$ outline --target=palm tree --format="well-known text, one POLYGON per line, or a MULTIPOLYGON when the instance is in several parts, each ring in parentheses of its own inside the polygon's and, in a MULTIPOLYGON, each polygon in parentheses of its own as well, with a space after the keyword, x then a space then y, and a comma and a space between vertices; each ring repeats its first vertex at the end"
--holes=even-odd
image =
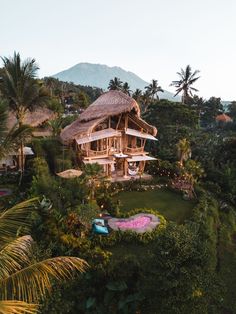
POLYGON ((63 121, 64 123, 62 116, 58 116, 56 119, 48 121, 47 123, 49 126, 51 128, 53 137, 58 137, 63 127, 63 121))
POLYGON ((19 232, 20 228, 26 232, 29 228, 29 222, 27 218, 32 210, 37 207, 37 199, 30 199, 0 213, 0 293, 0 313, 5 314, 15 313, 20 314, 26 313, 31 314, 37 313, 38 305, 39 300, 45 296, 51 289, 53 280, 62 280, 72 278, 77 271, 82 272, 86 269, 88 263, 76 257, 58 257, 52 258, 38 262, 34 261, 32 251, 33 241, 30 235, 16 236, 19 232))
POLYGON ((25 115, 29 111, 33 111, 39 106, 47 104, 49 99, 47 91, 43 84, 36 80, 36 75, 39 68, 38 67, 34 59, 29 59, 22 61, 19 53, 14 53, 14 56, 11 58, 3 57, 2 60, 4 65, 0 83, 0 90, 3 96, 9 103, 9 108, 14 111, 19 125, 22 125, 25 115))
POLYGON ((146 90, 141 97, 141 110, 145 113, 147 110, 149 105, 152 103, 152 99, 151 94, 149 90, 146 90))
POLYGON ((53 95, 53 93, 55 89, 55 85, 56 85, 55 83, 56 79, 52 77, 46 77, 42 80, 44 80, 45 86, 49 89, 51 98, 53 95))
POLYGON ((187 160, 187 159, 191 157, 191 149, 189 141, 185 138, 180 140, 179 141, 177 145, 176 144, 177 148, 177 152, 179 159, 180 166, 183 167, 183 162, 187 160))
POLYGON ((84 179, 85 183, 89 189, 89 198, 94 201, 96 189, 98 188, 101 183, 103 183, 105 178, 102 167, 97 163, 93 163, 95 164, 86 164, 84 168, 84 179))
POLYGON ((160 92, 164 92, 165 91, 161 88, 162 87, 158 85, 158 81, 153 79, 149 85, 145 87, 146 91, 151 95, 151 99, 153 103, 155 96, 158 101, 159 99, 158 94, 156 93, 160 92))
POLYGON ((108 89, 111 90, 122 90, 122 84, 123 84, 121 80, 119 78, 115 77, 113 78, 115 79, 111 79, 109 83, 108 89))
POLYGON ((188 159, 190 160, 187 160, 183 168, 182 167, 183 176, 188 183, 189 183, 191 187, 189 196, 192 198, 192 194, 196 195, 194 191, 194 186, 198 179, 204 176, 204 170, 199 162, 192 159, 188 159))
POLYGON ((132 96, 137 102, 141 102, 140 101, 142 97, 142 90, 138 89, 136 89, 132 95, 132 96))
POLYGON ((193 91, 197 92, 198 90, 197 89, 192 87, 191 85, 192 85, 201 77, 196 75, 201 72, 198 70, 192 72, 190 65, 187 65, 185 70, 184 71, 181 67, 181 71, 177 73, 180 78, 180 80, 176 81, 172 81, 171 85, 169 86, 175 86, 176 88, 176 92, 175 96, 182 92, 182 102, 186 104, 187 101, 191 94, 192 97, 192 91, 193 91))
POLYGON ((131 92, 131 90, 129 85, 126 81, 123 85, 122 90, 124 93, 130 96, 131 92))
POLYGON ((17 152, 20 146, 22 139, 24 139, 30 135, 31 133, 31 129, 29 126, 25 125, 19 126, 15 125, 10 129, 7 128, 7 108, 6 103, 0 100, 0 160, 8 155, 8 154, 17 152))
MULTIPOLYGON (((38 67, 34 59, 27 59, 24 61, 22 61, 19 53, 14 53, 14 56, 11 58, 3 57, 2 59, 4 67, 3 67, 0 80, 0 91, 9 104, 9 108, 15 113, 19 126, 23 126, 24 117, 28 111, 32 111, 38 107, 47 104, 49 99, 46 88, 36 79, 36 75, 39 68, 38 67)), ((20 147, 20 153, 21 165, 23 165, 23 140, 20 147)), ((24 170, 22 167, 21 171, 22 175, 24 170)))

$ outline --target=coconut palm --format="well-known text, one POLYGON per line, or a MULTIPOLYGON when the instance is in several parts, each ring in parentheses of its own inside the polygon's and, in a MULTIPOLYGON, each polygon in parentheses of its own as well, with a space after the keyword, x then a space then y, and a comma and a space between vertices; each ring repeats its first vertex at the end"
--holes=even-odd
MULTIPOLYGON (((5 57, 2 58, 3 64, 4 66, 2 70, 0 81, 0 91, 3 97, 7 100, 9 104, 9 108, 15 113, 19 126, 22 126, 24 121, 25 116, 28 111, 32 111, 38 107, 47 104, 49 98, 47 93, 47 89, 36 79, 36 75, 39 68, 38 67, 34 59, 27 59, 24 61, 22 61, 19 53, 14 53, 14 56, 9 58, 5 57)), ((23 140, 20 147, 20 164, 23 165, 23 140)), ((23 167, 20 172, 23 173, 23 167)))
POLYGON ((148 107, 152 102, 152 98, 151 94, 149 90, 146 90, 141 97, 141 108, 142 112, 146 113, 145 112, 147 111, 148 107))
POLYGON ((180 140, 179 141, 177 145, 176 144, 177 148, 177 152, 179 160, 180 166, 183 167, 183 162, 187 160, 187 159, 191 157, 191 149, 189 141, 185 138, 180 140))
POLYGON ((45 296, 51 290, 52 284, 52 280, 62 280, 72 278, 77 271, 82 272, 86 269, 87 263, 79 258, 73 257, 57 257, 37 262, 33 258, 32 247, 33 241, 30 235, 23 235, 19 237, 16 236, 20 229, 27 231, 30 225, 27 218, 37 204, 37 199, 30 199, 0 213, 0 303, 0 313, 4 314, 8 314, 12 313, 21 314, 27 313, 32 314, 37 312, 39 300, 45 296))
POLYGON ((8 155, 8 154, 17 152, 20 146, 22 139, 26 138, 30 135, 31 131, 30 127, 26 125, 19 126, 15 125, 10 129, 7 128, 7 107, 5 103, 1 99, 0 102, 0 160, 8 155))
POLYGON ((155 96, 157 100, 159 100, 158 93, 159 92, 163 92, 165 91, 161 88, 162 87, 158 85, 158 81, 153 79, 149 85, 145 87, 146 91, 151 95, 151 99, 153 103, 155 96))
POLYGON ((138 89, 136 89, 132 95, 132 96, 137 102, 141 102, 140 101, 142 97, 142 90, 138 89))
POLYGON ((129 84, 126 82, 125 82, 122 87, 122 91, 126 94, 130 96, 131 92, 131 90, 129 84))
POLYGON ((200 72, 199 70, 195 70, 193 73, 190 65, 187 65, 185 70, 181 68, 181 71, 177 73, 180 79, 181 80, 176 81, 172 81, 171 85, 169 86, 175 86, 176 88, 176 92, 175 96, 182 92, 182 102, 185 103, 186 103, 189 97, 192 96, 192 91, 193 91, 197 92, 198 90, 197 89, 192 87, 192 85, 201 77, 196 75, 200 72))
MULTIPOLYGON (((184 179, 191 185, 191 189, 192 193, 196 196, 194 190, 194 186, 197 181, 198 183, 198 179, 204 176, 204 170, 199 162, 192 159, 188 159, 190 160, 187 160, 183 168, 182 169, 184 179)), ((191 192, 189 196, 192 198, 191 192)))
POLYGON ((120 78, 114 77, 114 79, 111 79, 109 83, 108 89, 111 90, 122 90, 122 86, 123 82, 119 79, 120 78))
POLYGON ((25 115, 28 111, 32 111, 38 107, 47 104, 49 99, 46 88, 36 79, 36 75, 39 68, 38 67, 34 59, 29 59, 22 61, 19 53, 14 53, 14 56, 12 58, 2 57, 3 65, 4 65, 0 82, 0 90, 3 96, 9 103, 9 107, 15 114, 19 125, 22 125, 25 115))
POLYGON ((49 89, 50 93, 51 98, 53 95, 53 93, 55 89, 56 83, 56 79, 52 77, 46 77, 42 80, 44 80, 45 86, 49 89))
POLYGON ((102 167, 97 163, 93 163, 95 164, 86 164, 84 168, 84 181, 87 186, 89 189, 89 198, 94 201, 96 189, 98 188, 100 184, 104 182, 105 178, 102 167))
POLYGON ((48 121, 47 123, 49 126, 51 128, 53 137, 58 137, 63 127, 63 121, 64 123, 62 116, 60 116, 55 119, 48 121))

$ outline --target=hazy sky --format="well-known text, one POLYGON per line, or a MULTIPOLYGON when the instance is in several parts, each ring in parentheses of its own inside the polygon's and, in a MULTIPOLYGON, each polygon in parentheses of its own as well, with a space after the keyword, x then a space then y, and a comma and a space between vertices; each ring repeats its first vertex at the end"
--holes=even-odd
POLYGON ((199 96, 209 97, 214 95, 225 100, 236 100, 236 0, 230 0, 92 0, 43 0, 39 1, 31 0, 0 0, 1 15, 0 22, 0 56, 11 56, 14 51, 20 52, 23 58, 28 57, 35 57, 40 67, 39 76, 46 76, 56 73, 81 62, 86 62, 106 64, 110 66, 118 66, 135 73, 147 81, 156 78, 164 89, 174 92, 174 88, 169 86, 171 81, 177 79, 176 72, 188 64, 201 71, 201 77, 195 87, 199 89, 199 96))

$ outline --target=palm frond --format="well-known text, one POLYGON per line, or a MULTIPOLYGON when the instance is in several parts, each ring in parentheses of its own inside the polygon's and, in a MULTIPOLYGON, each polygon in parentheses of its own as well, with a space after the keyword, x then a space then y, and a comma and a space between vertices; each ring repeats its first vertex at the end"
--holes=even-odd
POLYGON ((199 90, 195 88, 191 87, 190 86, 190 90, 192 90, 196 92, 200 91, 199 90))
POLYGON ((5 301, 0 301, 0 313, 3 314, 34 314, 38 312, 38 305, 36 304, 30 304, 22 301, 12 300, 3 300, 5 301))
POLYGON ((171 81, 173 82, 169 85, 172 86, 179 87, 180 86, 182 82, 180 81, 171 81))
POLYGON ((47 292, 50 292, 52 285, 52 279, 61 281, 73 278, 76 272, 83 272, 88 267, 87 263, 79 258, 75 257, 56 257, 54 258, 48 259, 31 265, 15 273, 4 280, 0 281, 0 288, 4 299, 9 299, 13 297, 23 300, 27 302, 34 302, 44 297, 47 292))
MULTIPOLYGON (((196 75, 200 73, 200 71, 199 70, 195 70, 191 75, 189 79, 189 80, 193 79, 196 75)), ((199 78, 199 77, 198 76, 198 78, 199 78)))
POLYGON ((190 86, 192 84, 200 78, 200 76, 198 76, 198 77, 190 79, 188 83, 190 86))
POLYGON ((1 100, 0 101, 0 139, 2 138, 3 134, 4 134, 6 129, 7 113, 7 107, 5 102, 1 100))
POLYGON ((176 90, 176 95, 175 93, 174 97, 178 95, 182 90, 182 88, 180 88, 176 90))
POLYGON ((32 255, 32 246, 33 240, 31 236, 30 235, 26 235, 26 236, 21 237, 14 240, 8 244, 5 245, 0 251, 0 280, 4 280, 3 279, 8 277, 17 271, 21 270, 22 268, 27 266, 30 264, 32 255))
POLYGON ((0 213, 0 242, 3 243, 9 243, 9 238, 15 238, 16 234, 20 227, 24 227, 26 231, 29 226, 30 226, 30 222, 27 218, 32 210, 36 208, 36 206, 38 203, 38 198, 34 198, 20 203, 0 213))
POLYGON ((2 158, 9 154, 17 151, 19 147, 22 140, 25 140, 30 136, 32 129, 31 127, 27 125, 23 125, 19 126, 15 125, 13 128, 6 132, 5 133, 1 139, 0 156, 0 158, 2 158))

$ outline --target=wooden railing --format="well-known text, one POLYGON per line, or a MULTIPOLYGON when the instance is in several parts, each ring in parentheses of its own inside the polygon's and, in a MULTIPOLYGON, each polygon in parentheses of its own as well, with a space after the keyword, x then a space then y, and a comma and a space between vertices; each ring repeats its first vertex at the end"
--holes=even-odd
POLYGON ((83 150, 85 151, 82 151, 84 156, 89 157, 95 157, 104 156, 108 155, 108 154, 107 150, 98 151, 92 150, 87 150, 89 151, 83 150))
POLYGON ((127 147, 124 149, 124 153, 133 154, 138 153, 142 153, 144 151, 144 147, 140 147, 132 148, 127 147))

